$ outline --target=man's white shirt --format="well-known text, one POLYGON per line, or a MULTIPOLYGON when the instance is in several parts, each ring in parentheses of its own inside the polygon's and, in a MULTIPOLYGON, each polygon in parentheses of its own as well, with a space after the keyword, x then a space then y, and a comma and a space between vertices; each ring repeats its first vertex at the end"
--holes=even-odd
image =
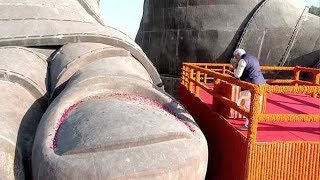
POLYGON ((234 76, 238 78, 240 78, 242 75, 247 64, 245 60, 244 59, 240 59, 238 63, 237 68, 234 69, 234 76))

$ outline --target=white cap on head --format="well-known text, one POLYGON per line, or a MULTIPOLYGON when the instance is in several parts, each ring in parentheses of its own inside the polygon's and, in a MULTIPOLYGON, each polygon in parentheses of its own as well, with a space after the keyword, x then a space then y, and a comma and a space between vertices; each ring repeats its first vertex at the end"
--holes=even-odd
POLYGON ((236 56, 237 55, 241 56, 245 54, 246 54, 245 50, 240 48, 238 48, 234 51, 233 55, 236 56))

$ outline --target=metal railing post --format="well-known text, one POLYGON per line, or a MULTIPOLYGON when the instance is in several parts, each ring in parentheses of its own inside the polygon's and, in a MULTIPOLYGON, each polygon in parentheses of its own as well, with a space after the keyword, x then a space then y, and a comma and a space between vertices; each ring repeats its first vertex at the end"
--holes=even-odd
POLYGON ((212 101, 213 109, 214 111, 218 112, 218 106, 219 102, 218 104, 218 99, 215 98, 214 94, 220 94, 220 84, 221 80, 220 79, 216 79, 214 80, 213 95, 212 93, 213 99, 212 98, 213 103, 212 101))
POLYGON ((294 81, 295 79, 294 85, 297 86, 298 84, 299 78, 300 80, 300 74, 301 70, 298 68, 300 67, 296 67, 294 70, 294 81))
POLYGON ((247 117, 249 120, 249 124, 248 139, 248 143, 251 144, 256 142, 257 134, 258 122, 259 114, 261 114, 261 96, 260 91, 257 90, 261 87, 257 87, 259 88, 253 88, 255 89, 251 90, 251 102, 249 114, 249 117, 247 117))
POLYGON ((185 85, 187 89, 188 91, 189 89, 190 75, 189 76, 190 67, 187 66, 186 69, 186 80, 185 85))
MULTIPOLYGON (((315 85, 319 85, 320 83, 320 73, 315 73, 313 74, 314 76, 313 84, 315 85)), ((315 98, 319 95, 317 93, 313 93, 312 96, 313 97, 315 98)))
POLYGON ((181 84, 184 85, 185 85, 185 66, 183 63, 182 68, 181 72, 182 70, 181 74, 182 78, 181 76, 181 84))
MULTIPOLYGON (((207 73, 204 73, 204 84, 208 83, 207 82, 207 73)), ((209 67, 206 65, 205 68, 206 69, 209 67)))
POLYGON ((190 80, 194 80, 193 75, 194 77, 194 69, 190 69, 189 76, 189 90, 193 95, 194 91, 194 83, 190 80))
POLYGON ((200 87, 199 88, 198 83, 200 83, 200 71, 196 71, 196 79, 195 88, 196 86, 195 91, 195 96, 198 97, 199 97, 199 93, 200 87))

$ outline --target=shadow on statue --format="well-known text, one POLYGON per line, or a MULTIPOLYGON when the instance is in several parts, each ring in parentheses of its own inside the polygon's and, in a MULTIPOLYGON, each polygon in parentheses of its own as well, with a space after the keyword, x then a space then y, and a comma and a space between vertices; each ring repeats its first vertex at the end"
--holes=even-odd
POLYGON ((31 164, 32 150, 34 140, 38 124, 47 107, 47 94, 34 102, 25 114, 20 124, 17 136, 14 164, 14 176, 16 180, 24 179, 29 180, 27 179, 32 179, 32 168, 31 164))

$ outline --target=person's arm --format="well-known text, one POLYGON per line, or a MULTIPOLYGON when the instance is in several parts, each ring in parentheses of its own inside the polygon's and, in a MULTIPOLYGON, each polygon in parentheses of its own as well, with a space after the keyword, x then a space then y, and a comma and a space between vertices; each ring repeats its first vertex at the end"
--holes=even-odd
POLYGON ((241 59, 238 64, 237 68, 235 70, 234 68, 234 73, 235 77, 240 78, 242 75, 245 68, 247 64, 245 60, 241 59))
POLYGON ((238 65, 238 61, 234 58, 232 58, 230 62, 231 66, 232 64, 233 69, 236 69, 238 65))

